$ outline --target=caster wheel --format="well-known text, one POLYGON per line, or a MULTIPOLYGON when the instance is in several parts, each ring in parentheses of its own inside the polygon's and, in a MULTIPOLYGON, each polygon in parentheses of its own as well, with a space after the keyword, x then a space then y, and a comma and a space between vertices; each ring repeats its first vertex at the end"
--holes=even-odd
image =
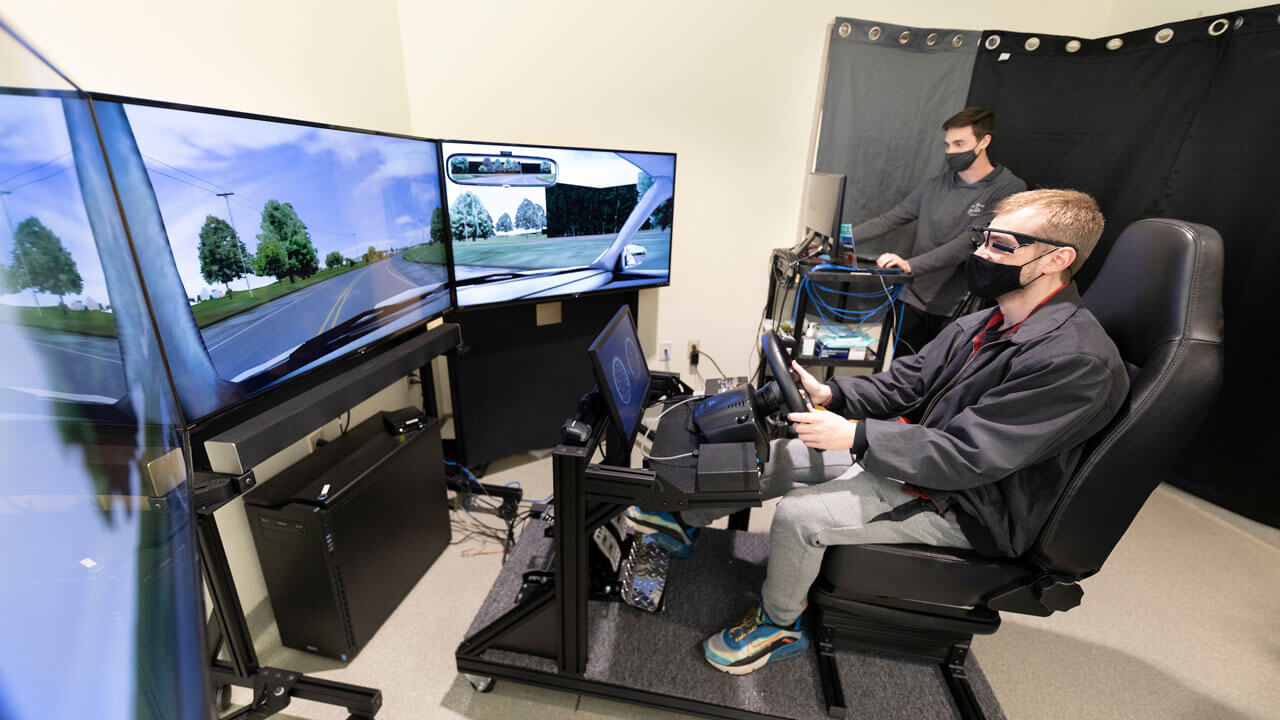
POLYGON ((228 710, 232 704, 231 699, 231 685, 218 685, 214 691, 214 703, 218 712, 222 712, 228 710))
POLYGON ((476 692, 481 693, 486 693, 492 690, 494 685, 494 681, 491 677, 468 674, 463 674, 476 692))

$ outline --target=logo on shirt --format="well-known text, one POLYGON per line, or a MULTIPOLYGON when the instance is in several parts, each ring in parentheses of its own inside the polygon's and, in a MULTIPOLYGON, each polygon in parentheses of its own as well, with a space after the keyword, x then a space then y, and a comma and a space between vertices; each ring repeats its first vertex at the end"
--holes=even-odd
POLYGON ((970 205, 967 212, 970 217, 975 217, 981 215, 985 210, 985 204, 980 201, 976 201, 970 205))

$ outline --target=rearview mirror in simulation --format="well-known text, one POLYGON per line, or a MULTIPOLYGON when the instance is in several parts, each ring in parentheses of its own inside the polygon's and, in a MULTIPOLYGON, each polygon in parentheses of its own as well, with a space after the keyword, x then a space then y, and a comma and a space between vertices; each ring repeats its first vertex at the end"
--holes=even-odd
POLYGON ((449 180, 462 185, 548 187, 556 184, 558 164, 550 158, 529 156, 519 156, 503 153, 494 155, 453 154, 446 163, 449 180))

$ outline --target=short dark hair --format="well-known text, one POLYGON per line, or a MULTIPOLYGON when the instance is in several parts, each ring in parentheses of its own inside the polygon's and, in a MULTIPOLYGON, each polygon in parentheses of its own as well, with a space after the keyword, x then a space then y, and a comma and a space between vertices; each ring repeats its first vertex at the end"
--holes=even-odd
POLYGON ((950 117, 942 125, 942 130, 972 126, 975 137, 980 141, 984 136, 993 134, 995 127, 995 114, 989 109, 977 106, 970 106, 950 117))

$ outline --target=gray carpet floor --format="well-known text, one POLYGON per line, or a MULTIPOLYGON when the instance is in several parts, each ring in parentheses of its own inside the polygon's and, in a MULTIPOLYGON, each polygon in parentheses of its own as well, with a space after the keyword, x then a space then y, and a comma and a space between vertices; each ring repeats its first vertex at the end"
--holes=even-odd
MULTIPOLYGON (((821 720, 826 717, 815 652, 768 666, 742 677, 714 670, 704 659, 700 643, 713 632, 735 624, 748 609, 757 605, 768 553, 767 535, 710 529, 699 536, 692 557, 674 561, 667 582, 664 610, 655 614, 619 603, 602 601, 588 603, 588 663, 584 677, 593 682, 636 689, 668 698, 682 699, 793 720, 821 720)), ((843 651, 837 660, 846 699, 850 704, 852 717, 950 720, 959 717, 950 700, 942 673, 935 664, 855 651, 843 651)), ((469 636, 513 607, 524 569, 545 567, 552 542, 544 536, 542 523, 530 523, 478 614, 469 636)), ((1004 717, 972 654, 966 669, 990 720, 1004 717)), ((544 658, 498 650, 486 652, 485 659, 505 665, 537 670, 552 669, 544 658)))

